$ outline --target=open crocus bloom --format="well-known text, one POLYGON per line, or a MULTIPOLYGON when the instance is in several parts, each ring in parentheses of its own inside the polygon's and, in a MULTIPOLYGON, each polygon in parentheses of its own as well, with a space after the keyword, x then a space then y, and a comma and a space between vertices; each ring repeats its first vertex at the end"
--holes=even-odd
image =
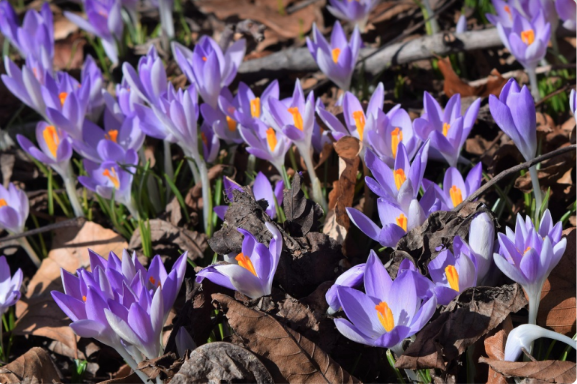
POLYGON ((356 26, 351 37, 350 42, 348 42, 340 23, 336 21, 332 30, 330 43, 329 44, 313 23, 312 39, 306 38, 308 48, 323 73, 332 81, 343 90, 349 90, 351 79, 362 43, 361 37, 358 27, 356 26))
POLYGON ((476 259, 472 255, 468 246, 463 242, 459 236, 455 236, 453 243, 453 252, 447 249, 440 252, 428 265, 428 269, 435 286, 434 290, 439 304, 446 305, 453 299, 467 288, 476 286, 477 282, 477 270, 476 259))
POLYGON ((172 43, 172 50, 178 64, 188 79, 196 88, 202 99, 214 109, 218 108, 218 98, 223 88, 227 86, 232 82, 243 59, 245 54, 246 42, 244 39, 240 39, 235 42, 223 52, 217 43, 210 37, 205 35, 201 37, 195 47, 193 52, 182 45, 175 42, 172 43))
POLYGON ((21 294, 20 290, 23 277, 22 269, 18 269, 12 277, 10 272, 10 268, 6 260, 5 256, 1 256, 0 259, 0 316, 2 315, 13 305, 20 299, 21 294))
POLYGON ((405 147, 408 158, 412 159, 415 155, 421 144, 421 140, 414 134, 412 122, 408 113, 397 105, 386 114, 378 109, 375 114, 368 116, 367 125, 367 141, 369 146, 381 160, 382 160, 390 167, 394 167, 395 160, 398 152, 399 144, 402 143, 405 147))
POLYGON ((365 293, 350 287, 336 286, 340 303, 348 319, 335 319, 335 324, 338 330, 346 337, 356 342, 371 346, 386 348, 392 348, 396 346, 406 338, 411 336, 417 332, 427 323, 434 313, 437 303, 435 295, 425 301, 418 297, 418 293, 425 284, 423 276, 411 270, 407 270, 401 274, 393 281, 375 253, 371 251, 364 271, 364 283, 365 293))
POLYGON ((162 350, 160 334, 172 306, 181 287, 186 269, 186 252, 179 257, 169 274, 165 269, 158 254, 152 259, 148 272, 139 262, 134 252, 132 258, 127 251, 123 252, 122 262, 112 251, 107 260, 89 250, 91 268, 91 272, 80 268, 75 276, 62 269, 62 280, 65 292, 51 291, 52 296, 59 306, 72 320, 70 326, 78 336, 94 338, 114 348, 124 357, 129 353, 136 362, 142 361, 141 353, 149 359, 158 357, 162 350))
POLYGON ((397 155, 395 159, 394 166, 392 170, 381 160, 376 156, 370 150, 366 152, 365 161, 367 166, 371 171, 374 178, 367 176, 365 181, 370 189, 380 197, 402 206, 406 208, 411 200, 415 199, 421 186, 423 177, 427 162, 429 145, 428 142, 419 150, 412 163, 410 162, 405 148, 403 144, 399 142, 397 155))
POLYGON ((267 228, 271 233, 273 237, 270 241, 268 248, 257 241, 255 237, 249 232, 239 228, 238 231, 244 235, 242 246, 242 251, 234 258, 238 264, 227 264, 213 265, 203 269, 197 275, 197 282, 201 283, 204 277, 217 284, 230 289, 238 291, 252 299, 256 299, 271 294, 272 283, 278 264, 283 245, 281 233, 272 222, 265 222, 267 228))
POLYGON ((25 192, 15 187, 14 184, 10 183, 7 189, 0 185, 0 227, 11 233, 20 233, 23 231, 25 223, 29 213, 29 201, 25 192))
POLYGON ((378 2, 374 0, 356 0, 352 1, 346 0, 329 0, 330 5, 327 5, 327 9, 337 18, 351 22, 364 25, 372 9, 378 2))
POLYGON ((414 129, 418 137, 423 141, 430 139, 433 149, 430 154, 432 158, 439 159, 444 159, 451 166, 456 167, 458 162, 462 147, 474 124, 479 110, 481 99, 475 100, 467 110, 465 116, 461 116, 461 105, 460 94, 456 94, 450 98, 447 103, 444 112, 439 104, 428 92, 424 92, 424 114, 419 118, 415 119, 414 124, 414 129))
POLYGON ((317 112, 323 121, 332 132, 333 137, 337 140, 345 136, 352 136, 358 139, 362 142, 367 139, 366 125, 368 117, 377 115, 377 111, 382 110, 384 99, 384 86, 380 82, 372 95, 367 107, 366 114, 360 102, 352 93, 348 92, 343 96, 343 111, 346 127, 342 124, 338 118, 323 108, 317 107, 317 112))
POLYGON ((503 0, 491 0, 497 14, 496 15, 487 13, 485 15, 490 22, 494 25, 500 24, 507 28, 511 28, 513 23, 513 12, 516 12, 514 5, 507 2, 503 0))
POLYGON ((442 191, 435 183, 423 178, 423 185, 425 189, 432 187, 436 189, 439 196, 442 196, 444 205, 443 210, 449 210, 456 207, 478 189, 482 181, 482 163, 479 163, 470 170, 465 180, 464 180, 459 171, 453 167, 449 167, 445 174, 442 191))
POLYGON ((493 95, 489 95, 489 103, 491 114, 497 124, 513 141, 525 159, 529 161, 535 157, 537 149, 536 126, 536 113, 534 101, 528 88, 524 86, 520 89, 515 79, 510 79, 503 88, 498 98, 493 95))
POLYGON ((258 158, 268 161, 275 166, 275 167, 282 176, 282 168, 284 164, 287 151, 290 148, 291 142, 284 134, 267 125, 261 121, 256 121, 254 129, 242 127, 240 129, 241 136, 247 145, 247 152, 258 158))

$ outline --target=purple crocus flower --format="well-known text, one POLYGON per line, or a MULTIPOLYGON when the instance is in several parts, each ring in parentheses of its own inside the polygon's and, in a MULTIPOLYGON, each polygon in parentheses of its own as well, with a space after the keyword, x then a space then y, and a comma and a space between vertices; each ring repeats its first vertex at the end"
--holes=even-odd
POLYGON ((524 220, 518 214, 514 231, 507 227, 505 233, 498 233, 498 239, 500 247, 499 252, 494 254, 494 261, 498 268, 508 277, 522 286, 529 297, 529 324, 535 324, 543 284, 553 268, 557 265, 564 253, 567 243, 566 238, 562 238, 562 226, 561 222, 554 225, 549 211, 546 210, 540 223, 538 231, 534 226, 529 217, 524 220))
POLYGON ((131 91, 131 87, 123 76, 122 82, 116 85, 116 97, 115 97, 107 91, 103 89, 102 94, 106 107, 115 117, 118 121, 122 121, 126 117, 135 115, 135 104, 146 104, 145 100, 140 96, 140 92, 131 91))
POLYGON ((29 59, 26 65, 22 66, 22 69, 18 68, 7 56, 4 56, 4 65, 7 74, 1 75, 2 80, 11 93, 21 101, 47 119, 46 110, 46 104, 43 98, 41 88, 45 81, 45 79, 50 77, 49 72, 29 59))
POLYGON ((215 133, 211 126, 206 124, 202 124, 200 128, 201 134, 200 132, 201 141, 203 152, 203 158, 205 162, 209 163, 213 163, 216 159, 219 153, 220 145, 220 141, 218 137, 215 133))
POLYGON ((466 243, 458 236, 453 239, 453 252, 447 249, 443 250, 429 263, 428 269, 435 286, 435 294, 437 298, 438 304, 446 305, 467 288, 476 286, 477 282, 477 267, 476 260, 466 243))
POLYGON ((247 146, 247 152, 262 160, 269 161, 278 171, 282 176, 286 154, 292 142, 281 132, 277 131, 274 128, 268 127, 263 121, 257 120, 253 129, 240 126, 240 133, 247 146))
POLYGON ((117 41, 121 41, 124 26, 121 14, 122 4, 120 0, 84 0, 84 6, 87 18, 86 19, 72 12, 65 11, 64 14, 69 20, 76 24, 82 29, 100 38, 106 54, 114 64, 118 64, 118 52, 117 41))
POLYGON ((244 57, 247 42, 243 39, 239 39, 234 43, 223 53, 218 44, 210 37, 205 35, 200 38, 197 44, 192 52, 184 46, 174 42, 172 44, 173 53, 179 66, 189 80, 196 88, 202 99, 214 109, 218 108, 218 98, 222 89, 230 84, 236 75, 238 69, 244 57))
POLYGON ((330 43, 326 41, 323 35, 320 33, 315 24, 313 24, 312 39, 308 37, 306 38, 308 48, 323 73, 340 88, 346 91, 350 88, 351 79, 362 43, 361 37, 358 27, 355 27, 349 43, 340 23, 336 21, 332 30, 330 43))
POLYGON ((437 190, 438 195, 442 197, 443 201, 444 210, 449 210, 454 208, 464 201, 466 199, 480 187, 482 180, 482 163, 479 163, 470 170, 465 180, 464 180, 459 171, 453 167, 449 167, 445 174, 442 191, 435 183, 423 178, 423 185, 426 190, 431 186, 437 190))
POLYGON ((570 104, 570 109, 576 121, 577 121, 577 100, 576 93, 574 89, 572 89, 570 95, 569 106, 570 104))
POLYGON ((495 234, 495 230, 493 222, 487 213, 483 212, 475 217, 471 222, 469 230, 469 248, 477 263, 477 274, 478 282, 482 284, 488 283, 493 276, 489 276, 489 272, 493 264, 493 257, 495 234))
POLYGON ((491 114, 497 124, 513 141, 525 159, 529 161, 535 158, 537 149, 536 128, 536 115, 534 102, 529 91, 525 85, 520 90, 517 82, 511 78, 503 88, 498 98, 492 95, 489 96, 489 103, 491 114))
POLYGON ((366 151, 365 161, 367 166, 371 171, 374 178, 368 176, 364 179, 367 185, 375 194, 392 202, 397 203, 404 207, 408 206, 408 202, 417 197, 420 188, 427 163, 428 153, 428 142, 419 150, 412 163, 409 160, 403 143, 399 143, 393 169, 392 170, 370 150, 366 151))
POLYGON ((430 139, 432 149, 430 153, 431 158, 438 159, 443 159, 448 162, 450 166, 456 167, 459 160, 462 147, 470 132, 476 120, 480 105, 481 99, 475 100, 467 110, 465 116, 461 116, 461 105, 460 94, 456 94, 449 99, 445 108, 444 112, 439 104, 428 92, 424 92, 424 114, 413 122, 415 132, 420 139, 424 141, 430 139))
POLYGON ((154 46, 152 45, 145 56, 141 57, 138 64, 138 74, 133 66, 126 62, 122 67, 124 78, 132 91, 136 92, 139 96, 149 104, 158 106, 160 97, 167 92, 167 77, 164 65, 157 52, 154 46))
POLYGON ((22 233, 29 213, 29 202, 25 192, 17 188, 10 182, 7 189, 0 185, 0 227, 12 234, 22 233))
POLYGON ((340 333, 351 340, 366 345, 385 348, 395 348, 406 338, 411 336, 420 330, 431 318, 435 310, 437 302, 435 296, 425 301, 418 297, 417 292, 422 289, 423 281, 422 277, 416 272, 408 270, 401 274, 393 281, 375 253, 371 251, 364 271, 364 283, 365 293, 350 287, 337 286, 338 298, 348 319, 335 319, 335 324, 340 333))
POLYGON ((563 27, 569 30, 576 30, 577 26, 577 6, 574 0, 556 0, 555 3, 556 10, 560 19, 564 21, 563 27))
POLYGON ((133 178, 134 166, 138 165, 138 157, 137 152, 131 149, 126 151, 118 150, 118 145, 108 140, 101 140, 97 148, 100 158, 107 159, 100 164, 87 159, 84 160, 84 168, 89 176, 79 176, 78 181, 88 189, 107 199, 111 199, 113 194, 116 201, 126 206, 134 217, 138 219, 138 213, 131 198, 131 189, 133 178), (131 172, 122 168, 127 167, 131 172))
POLYGON ((76 334, 82 337, 94 338, 115 349, 138 374, 137 363, 143 360, 143 355, 149 359, 157 357, 162 353, 161 340, 161 331, 182 284, 186 268, 186 252, 179 257, 169 274, 165 269, 159 255, 153 258, 147 271, 139 262, 134 252, 132 258, 125 249, 121 260, 111 251, 107 260, 89 250, 91 273, 83 268, 77 270, 77 277, 62 269, 62 278, 64 293, 57 291, 51 292, 53 298, 66 315, 73 321, 70 326, 76 334))
POLYGON ((380 159, 384 161, 389 167, 394 167, 400 142, 404 145, 408 158, 412 159, 415 155, 421 144, 421 140, 414 134, 413 128, 413 124, 408 113, 397 105, 386 114, 378 109, 375 114, 368 116, 367 125, 367 141, 368 145, 380 159))
POLYGON ((341 306, 338 295, 337 288, 340 286, 355 288, 359 287, 363 282, 366 263, 362 263, 352 267, 339 276, 331 287, 325 294, 325 298, 329 306, 328 313, 333 314, 340 310, 341 306))
POLYGON ((357 0, 353 1, 345 0, 329 0, 330 5, 327 5, 327 9, 336 17, 339 19, 346 20, 352 23, 360 24, 361 28, 364 29, 364 26, 371 11, 378 1, 373 0, 357 0))
POLYGON ((90 91, 88 105, 86 113, 86 116, 93 121, 97 121, 101 114, 105 104, 102 88, 103 88, 103 79, 102 72, 90 54, 86 56, 81 73, 81 80, 80 87, 84 84, 90 84, 90 91))
POLYGON ((513 24, 513 12, 516 12, 514 6, 503 0, 492 0, 493 7, 495 8, 497 15, 487 13, 485 15, 489 21, 495 26, 499 24, 506 28, 511 28, 513 24))
POLYGON ((265 296, 270 295, 273 281, 283 247, 282 236, 280 232, 276 227, 274 223, 266 222, 265 225, 273 237, 270 241, 268 248, 259 242, 251 233, 238 227, 239 232, 244 235, 242 246, 242 251, 234 258, 238 264, 226 264, 212 265, 201 270, 197 275, 197 282, 201 283, 204 277, 215 283, 230 289, 238 291, 252 299, 256 299, 265 296))
POLYGON ((323 121, 332 132, 333 137, 337 140, 345 136, 352 136, 364 143, 366 143, 362 140, 366 140, 365 128, 367 120, 367 116, 376 116, 378 111, 382 109, 384 101, 384 86, 380 82, 372 95, 367 107, 366 114, 360 102, 352 93, 348 92, 343 96, 343 111, 346 127, 332 114, 323 108, 317 108, 317 112, 323 121))
POLYGON ((513 23, 509 28, 501 24, 496 25, 500 37, 504 45, 527 70, 534 71, 540 61, 544 58, 551 33, 551 24, 547 22, 542 12, 537 15, 531 20, 527 19, 517 12, 513 12, 513 23))
MULTIPOLYGON (((10 269, 5 256, 0 256, 0 315, 3 315, 13 304, 14 306, 21 296, 20 290, 23 277, 23 271, 19 268, 12 277, 10 269)), ((0 333, 1 335, 1 328, 0 333)))
POLYGON ((465 15, 461 14, 456 25, 456 33, 463 33, 467 31, 467 21, 465 15))
MULTIPOLYGON (((256 201, 262 200, 264 199, 268 205, 266 212, 272 220, 276 218, 276 208, 282 206, 284 185, 284 181, 280 180, 275 184, 274 189, 266 176, 261 172, 259 172, 256 177, 252 187, 252 191, 256 201)), ((234 198, 232 191, 234 189, 244 192, 244 189, 238 184, 227 177, 223 177, 224 189, 228 199, 232 202, 234 198)), ((223 220, 227 210, 228 206, 220 206, 213 208, 221 220, 223 220)))
POLYGON ((41 8, 40 12, 30 9, 25 14, 22 26, 18 26, 18 18, 9 1, 2 1, 0 4, 0 31, 20 52, 23 58, 31 58, 51 74, 53 70, 54 44, 54 33, 53 18, 49 3, 44 3, 41 8))

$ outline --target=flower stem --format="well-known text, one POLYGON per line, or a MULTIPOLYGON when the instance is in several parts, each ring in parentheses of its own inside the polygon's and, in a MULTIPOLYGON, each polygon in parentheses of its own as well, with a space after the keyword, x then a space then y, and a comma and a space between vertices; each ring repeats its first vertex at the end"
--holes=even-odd
POLYGON ((313 200, 321 206, 325 214, 328 212, 328 208, 327 203, 322 192, 320 181, 316 175, 310 152, 300 151, 303 158, 308 171, 312 186, 312 194, 313 200))
POLYGON ((538 218, 541 208, 543 199, 539 181, 538 176, 536 165, 529 168, 531 180, 533 187, 533 192, 536 200, 535 217, 536 222, 538 222, 538 218))
MULTIPOLYGON (((164 171, 172 181, 173 177, 174 179, 174 171, 172 163, 171 144, 169 141, 165 140, 163 141, 164 149, 164 171)), ((167 188, 167 201, 169 200, 170 194, 170 188, 167 188)))
POLYGON ((288 189, 290 189, 291 186, 290 181, 288 174, 284 165, 279 169, 279 172, 281 175, 283 179, 283 181, 285 185, 284 187, 288 189))
POLYGON ((199 169, 202 186, 203 210, 205 233, 209 239, 212 235, 212 220, 211 222, 210 217, 212 210, 212 203, 210 189, 210 184, 207 167, 203 159, 198 159, 197 164, 199 169))
POLYGON ((76 188, 75 178, 73 172, 71 164, 70 163, 67 170, 67 174, 61 175, 64 181, 65 188, 68 196, 76 217, 84 217, 84 212, 80 203, 78 199, 76 188))
POLYGON ((536 72, 536 68, 531 68, 526 70, 529 76, 530 84, 531 88, 531 92, 535 102, 539 102, 541 99, 539 92, 537 78, 536 72))
MULTIPOLYGON (((198 170, 197 166, 195 162, 191 160, 188 160, 189 166, 191 170, 194 180, 194 182, 195 184, 201 182, 201 178, 199 173, 198 170)), ((190 156, 188 157, 193 157, 191 156, 190 156)))
POLYGON ((30 258, 37 268, 39 268, 41 264, 41 261, 38 257, 36 253, 26 238, 27 237, 22 237, 16 240, 18 241, 18 242, 22 248, 26 251, 30 258))
MULTIPOLYGON (((149 199, 156 212, 162 212, 161 199, 160 201, 158 186, 155 181, 153 177, 149 177, 149 175, 145 175, 146 179, 147 190, 149 199)), ((140 160, 143 165, 146 165, 147 162, 143 146, 138 150, 140 160)))
POLYGON ((140 370, 138 369, 138 365, 131 355, 121 346, 118 346, 118 347, 114 349, 117 351, 129 366, 139 377, 144 383, 150 382, 150 378, 146 375, 140 370))

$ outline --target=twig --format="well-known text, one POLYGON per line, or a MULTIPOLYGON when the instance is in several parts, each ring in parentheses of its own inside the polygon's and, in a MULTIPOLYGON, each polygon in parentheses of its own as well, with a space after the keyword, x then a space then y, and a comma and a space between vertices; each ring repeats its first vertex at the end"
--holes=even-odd
MULTIPOLYGON (((575 64, 571 64, 565 65, 548 65, 537 68, 536 73, 539 74, 546 73, 552 70, 562 69, 575 68, 575 64)), ((500 76, 506 79, 513 78, 517 78, 525 74, 525 70, 521 69, 519 70, 515 70, 504 73, 500 76)), ((489 81, 490 77, 485 78, 469 82, 467 83, 473 87, 477 87, 485 84, 489 81)))
POLYGON ((567 83, 569 84, 567 84, 561 88, 547 95, 538 102, 535 105, 536 108, 543 104, 546 101, 561 93, 563 93, 570 89, 575 89, 575 84, 567 83))
POLYGON ((39 228, 8 236, 0 239, 0 244, 13 240, 19 239, 19 238, 31 236, 46 232, 65 227, 77 226, 84 223, 87 219, 80 217, 75 218, 59 222, 52 224, 39 228))
POLYGON ((320 0, 305 0, 290 6, 285 9, 285 12, 290 15, 291 14, 304 8, 320 0))
POLYGON ((460 210, 466 203, 471 202, 483 194, 495 184, 512 174, 514 174, 522 170, 527 169, 536 164, 543 161, 575 150, 577 149, 577 145, 574 144, 569 146, 563 147, 540 156, 503 171, 489 181, 472 194, 460 204, 452 210, 456 212, 460 210))

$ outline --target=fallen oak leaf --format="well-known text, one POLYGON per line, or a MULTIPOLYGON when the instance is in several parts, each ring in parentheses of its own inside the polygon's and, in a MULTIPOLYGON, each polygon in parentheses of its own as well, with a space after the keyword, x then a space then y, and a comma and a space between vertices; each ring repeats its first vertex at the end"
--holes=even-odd
POLYGON ((573 383, 577 380, 576 373, 576 363, 568 361, 559 361, 555 360, 528 362, 513 362, 490 359, 482 357, 478 361, 487 364, 493 369, 508 378, 525 378, 532 379, 531 383, 573 383))
POLYGON ((35 379, 41 383, 61 382, 63 378, 57 367, 47 351, 39 347, 33 347, 20 357, 8 364, 0 368, 0 383, 20 383, 27 379, 35 379))
POLYGON ((357 174, 360 162, 359 154, 361 149, 360 141, 353 137, 344 137, 333 145, 339 157, 339 162, 344 162, 345 166, 339 177, 336 188, 333 189, 329 195, 329 209, 335 209, 336 222, 341 225, 348 231, 350 224, 350 220, 345 208, 352 206, 354 197, 357 178, 357 174))
POLYGON ((176 384, 195 382, 230 382, 273 383, 273 378, 261 361, 251 352, 235 344, 223 342, 213 342, 199 347, 192 351, 178 372, 172 378, 171 383, 176 384))
POLYGON ((456 94, 461 94, 461 97, 477 96, 484 98, 492 94, 492 95, 499 96, 502 88, 507 83, 507 79, 503 78, 499 72, 495 69, 493 69, 487 79, 487 81, 480 85, 474 86, 471 85, 462 80, 453 70, 449 57, 439 58, 438 62, 439 69, 442 73, 445 80, 444 83, 443 90, 447 97, 451 97, 456 94))
POLYGON ((439 317, 418 332, 414 341, 397 361, 396 368, 413 369, 422 369, 437 368, 445 371, 450 363, 456 359, 471 345, 502 323, 510 313, 515 313, 528 304, 523 291, 517 283, 500 287, 474 287, 466 290, 446 306, 439 317))
POLYGON ((230 297, 222 294, 213 294, 212 299, 220 304, 234 332, 242 338, 244 346, 261 358, 276 382, 303 383, 361 383, 347 372, 315 344, 297 332, 284 326, 268 314, 247 308, 230 297))
MULTIPOLYGON (((504 361, 505 349, 507 337, 509 333, 513 328, 511 317, 509 315, 499 327, 498 330, 494 335, 487 337, 484 341, 485 351, 490 359, 504 361)), ((487 384, 506 384, 507 382, 505 378, 501 374, 497 372, 489 365, 487 384)))

